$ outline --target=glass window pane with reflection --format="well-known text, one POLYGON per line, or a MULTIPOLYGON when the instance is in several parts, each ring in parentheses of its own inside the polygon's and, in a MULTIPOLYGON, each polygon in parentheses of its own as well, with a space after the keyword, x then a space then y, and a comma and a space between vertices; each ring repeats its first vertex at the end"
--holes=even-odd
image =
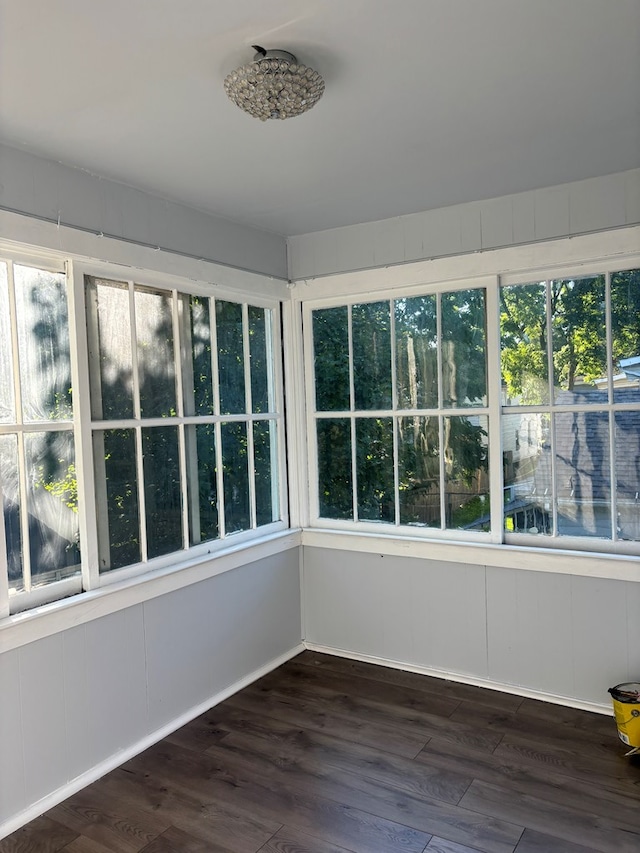
POLYGON ((141 558, 135 432, 131 429, 94 430, 93 437, 94 463, 97 502, 99 563, 100 573, 140 562, 141 558))
POLYGON ((437 417, 427 417, 414 416, 398 418, 398 444, 400 524, 441 528, 439 430, 437 417))
POLYGON ((139 379, 141 416, 146 418, 176 415, 176 392, 174 350, 174 342, 171 292, 157 291, 135 286, 135 295, 138 373, 139 379))
POLYGON ((550 432, 550 417, 548 413, 504 414, 501 421, 502 431, 504 486, 503 513, 504 529, 508 532, 548 535, 553 534, 553 519, 552 466, 550 432))
POLYGON ((346 418, 326 419, 317 420, 318 476, 319 513, 321 517, 337 519, 353 519, 351 429, 350 420, 346 418))
POLYGON ((611 538, 611 481, 608 413, 595 411, 558 413, 554 417, 556 489, 557 493, 558 535, 611 538))
POLYGON ((257 526, 269 524, 278 519, 279 515, 277 497, 277 481, 275 477, 277 470, 277 425, 274 420, 254 422, 253 427, 255 492, 256 498, 256 522, 257 526))
POLYGON ((65 276, 61 273, 55 273, 14 264, 14 275, 23 415, 25 422, 69 420, 73 417, 67 304, 65 276))
POLYGON ((444 439, 443 448, 445 467, 445 525, 447 529, 459 529, 473 531, 488 531, 490 527, 490 506, 488 464, 488 416, 476 416, 472 417, 444 417, 444 439))
POLYGON ((393 523, 395 519, 393 441, 393 423, 391 418, 357 418, 356 423, 356 467, 358 510, 358 519, 363 520, 393 523))
POLYGON ((640 269, 612 273, 611 280, 612 346, 614 366, 613 389, 615 402, 640 402, 640 269))
POLYGON ((608 402, 605 290, 605 276, 550 281, 554 387, 554 400, 560 405, 602 403, 608 402))
POLYGON ((172 426, 142 429, 142 439, 147 546, 148 557, 151 558, 179 550, 183 547, 182 531, 182 515, 178 439, 178 429, 172 426))
POLYGON ((18 443, 16 434, 5 434, 0 436, 0 489, 2 496, 2 507, 7 555, 9 588, 13 590, 20 590, 24 588, 22 548, 22 536, 20 522, 20 509, 21 503, 18 470, 18 443))
POLYGON ((225 511, 225 529, 227 534, 250 529, 251 525, 249 493, 247 426, 245 422, 233 422, 221 424, 223 471, 223 484, 225 511))
POLYGON ((403 409, 415 409, 434 408, 438 406, 438 372, 437 351, 436 296, 421 296, 395 300, 394 304, 395 326, 397 407, 403 409))
POLYGON ((355 410, 390 409, 392 404, 391 383, 391 356, 390 311, 389 303, 385 301, 356 305, 352 309, 353 370, 354 380, 355 410))
POLYGON ((218 359, 220 406, 220 414, 244 413, 246 409, 244 363, 242 309, 241 304, 216 300, 216 320, 218 359))
POLYGON ((15 423, 14 387, 13 370, 12 345, 10 326, 10 317, 7 264, 0 262, 0 423, 15 423))
POLYGON ((80 553, 78 511, 78 492, 75 465, 73 433, 66 430, 59 432, 28 433, 24 436, 27 478, 27 505, 29 521, 29 545, 32 585, 58 580, 77 573, 80 568, 80 553))
POLYGON ((185 429, 190 540, 191 545, 219 538, 216 441, 214 424, 203 423, 195 425, 188 425, 185 429))
POLYGON ((271 387, 272 369, 270 351, 272 313, 270 310, 254 306, 248 306, 249 347, 250 351, 250 370, 252 409, 253 413, 265 413, 273 409, 273 391, 271 387))
POLYGON ((640 541, 640 410, 616 412, 615 417, 615 445, 617 520, 617 537, 623 540, 640 541))
POLYGON ((91 403, 92 417, 97 420, 113 420, 133 417, 133 379, 129 289, 127 283, 102 280, 86 276, 86 307, 91 386, 91 403))
POLYGON ((542 405, 550 402, 549 384, 546 309, 546 282, 532 284, 505 286, 500 289, 501 374, 504 398, 503 405, 542 405))
POLYGON ((183 385, 184 389, 184 410, 187 415, 203 415, 214 414, 211 329, 210 322, 210 300, 206 297, 182 295, 182 308, 184 343, 185 350, 188 354, 184 369, 183 385))
POLYGON ((442 324, 442 372, 443 406, 453 408, 486 406, 487 401, 486 378, 486 322, 485 293, 484 289, 472 289, 444 293, 441 298, 442 324))
POLYGON ((313 311, 313 333, 316 411, 349 411, 350 405, 349 354, 348 331, 348 310, 346 306, 313 311))

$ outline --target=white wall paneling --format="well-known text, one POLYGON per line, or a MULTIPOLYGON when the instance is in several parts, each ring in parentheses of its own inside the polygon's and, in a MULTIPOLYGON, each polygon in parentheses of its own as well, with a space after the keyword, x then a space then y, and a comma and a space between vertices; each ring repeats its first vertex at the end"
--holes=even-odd
POLYGON ((279 278, 286 278, 286 249, 284 237, 255 228, 249 227, 154 196, 137 189, 0 144, 0 208, 53 222, 62 225, 149 246, 279 278))
POLYGON ((458 255, 583 234, 632 225, 640 223, 640 168, 629 171, 496 198, 400 216, 391 219, 288 237, 289 278, 295 281, 339 273, 433 258, 458 255))
POLYGON ((640 585, 632 582, 488 566, 470 561, 463 563, 304 546, 304 597, 305 641, 311 647, 503 689, 512 692, 611 713, 607 689, 620 682, 640 679, 640 646, 637 614, 640 610, 640 585))
POLYGON ((277 554, 42 638, 0 654, 0 755, 0 838, 122 762, 300 650, 301 627, 298 547, 277 554))

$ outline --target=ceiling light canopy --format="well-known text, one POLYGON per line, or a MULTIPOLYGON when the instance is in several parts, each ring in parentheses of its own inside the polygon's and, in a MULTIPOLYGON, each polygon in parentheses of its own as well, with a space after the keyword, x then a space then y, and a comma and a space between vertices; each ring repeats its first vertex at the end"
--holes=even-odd
POLYGON ((282 50, 268 50, 253 44, 256 53, 252 61, 232 72, 225 78, 224 85, 228 97, 238 106, 250 115, 264 121, 268 119, 284 119, 299 115, 305 112, 315 105, 324 92, 324 82, 319 73, 299 63, 294 55, 282 50))

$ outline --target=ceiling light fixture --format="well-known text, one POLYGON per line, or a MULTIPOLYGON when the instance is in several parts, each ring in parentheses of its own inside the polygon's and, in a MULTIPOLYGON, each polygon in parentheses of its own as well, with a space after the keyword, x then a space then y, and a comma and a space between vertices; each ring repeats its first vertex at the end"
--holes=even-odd
POLYGON ((312 69, 298 63, 296 57, 290 53, 282 50, 268 50, 256 45, 252 45, 256 53, 252 61, 232 72, 225 78, 224 85, 228 97, 239 107, 250 115, 264 121, 268 119, 284 119, 299 115, 305 112, 315 105, 324 92, 324 82, 320 74, 312 69))

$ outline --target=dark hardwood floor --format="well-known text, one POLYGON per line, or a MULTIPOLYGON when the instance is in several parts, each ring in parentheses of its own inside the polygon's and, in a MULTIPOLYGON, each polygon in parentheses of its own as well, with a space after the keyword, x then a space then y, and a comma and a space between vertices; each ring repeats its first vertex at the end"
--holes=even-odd
POLYGON ((310 652, 305 652, 0 842, 0 853, 108 853, 369 853, 590 853, 640 853, 640 759, 626 758, 611 718, 455 683, 310 652))

